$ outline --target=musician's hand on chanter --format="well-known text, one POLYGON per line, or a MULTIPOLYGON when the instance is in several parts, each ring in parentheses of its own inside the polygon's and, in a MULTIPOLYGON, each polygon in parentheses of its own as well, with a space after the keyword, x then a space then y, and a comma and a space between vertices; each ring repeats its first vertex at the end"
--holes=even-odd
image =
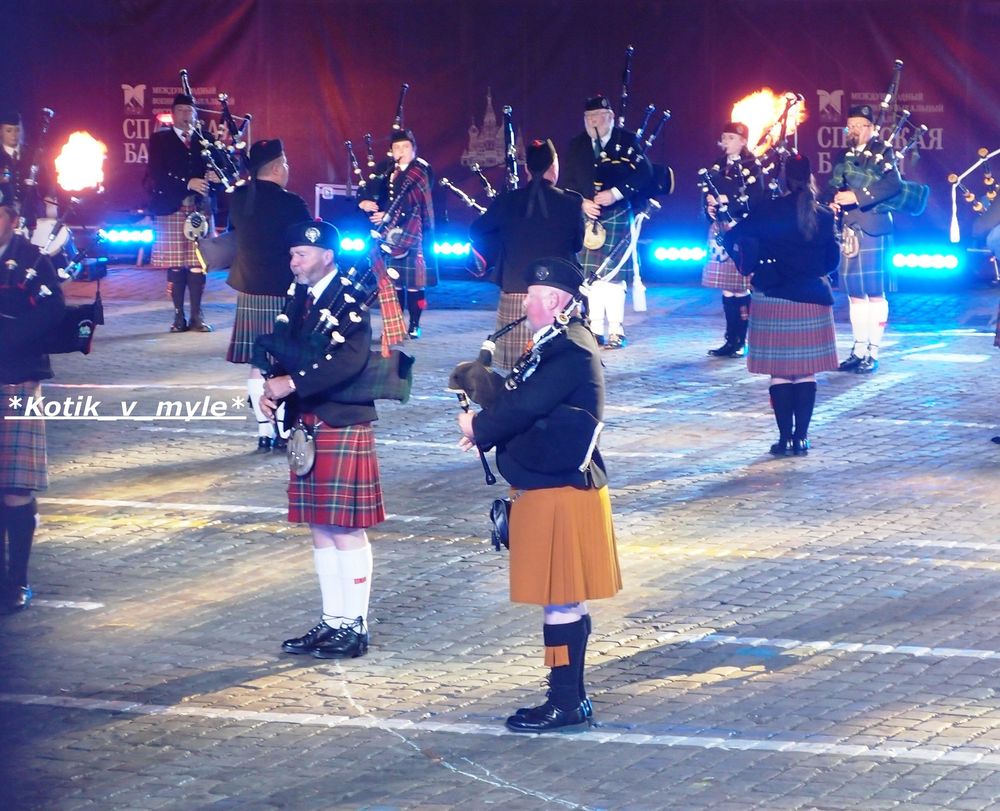
POLYGON ((200 195, 204 195, 208 192, 209 186, 209 182, 202 178, 191 178, 186 185, 188 189, 200 195))
POLYGON ((459 427, 463 435, 459 442, 459 448, 464 451, 469 451, 476 447, 474 440, 473 421, 475 415, 471 412, 462 411, 457 417, 459 427))
POLYGON ((378 205, 375 201, 369 200, 363 200, 358 203, 358 207, 363 211, 370 214, 375 213, 379 211, 378 205))
POLYGON ((261 411, 268 420, 273 420, 275 412, 278 407, 278 403, 265 395, 261 397, 258 401, 261 411))
POLYGON ((834 205, 843 206, 856 205, 858 202, 858 198, 853 190, 837 191, 833 201, 834 205))
POLYGON ((221 183, 221 178, 214 170, 210 170, 206 172, 205 179, 209 183, 221 183))
POLYGON ((590 219, 595 219, 599 217, 601 212, 601 206, 593 200, 585 199, 583 201, 583 211, 586 217, 590 219))

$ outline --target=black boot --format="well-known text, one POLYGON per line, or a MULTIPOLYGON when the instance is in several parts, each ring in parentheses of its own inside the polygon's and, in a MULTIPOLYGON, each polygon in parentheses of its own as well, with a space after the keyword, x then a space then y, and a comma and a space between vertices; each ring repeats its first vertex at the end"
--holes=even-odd
POLYGON ((407 291, 408 295, 407 307, 409 316, 409 337, 415 339, 421 337, 421 329, 419 324, 422 313, 426 307, 426 298, 423 290, 417 291, 407 291))
POLYGON ((183 268, 178 269, 172 268, 167 270, 167 291, 171 298, 174 309, 174 320, 169 332, 186 332, 189 326, 184 313, 184 302, 187 283, 187 270, 183 268))
POLYGON ((794 411, 793 407, 794 385, 789 383, 771 385, 769 389, 771 404, 779 431, 779 441, 770 446, 770 453, 777 456, 785 456, 790 452, 793 429, 793 421, 794 411))
POLYGON ((213 327, 203 321, 201 313, 201 303, 206 281, 205 273, 188 271, 188 287, 190 292, 191 308, 190 330, 194 331, 206 333, 213 331, 213 327))
POLYGON ((33 498, 28 504, 16 506, 5 505, 6 521, 5 519, 9 550, 9 580, 12 590, 5 602, 4 609, 8 611, 22 610, 28 606, 32 597, 32 592, 28 583, 28 564, 37 520, 36 516, 37 504, 33 498))
POLYGON ((709 350, 708 354, 715 357, 734 357, 742 354, 742 345, 739 341, 739 331, 740 327, 739 314, 739 305, 736 297, 728 296, 723 296, 723 306, 726 322, 725 342, 720 348, 709 350))
POLYGON ((573 623, 543 626, 543 633, 547 654, 565 658, 566 664, 552 665, 549 676, 548 700, 542 705, 519 712, 509 717, 506 722, 508 729, 518 732, 543 732, 587 723, 588 717, 583 705, 583 697, 580 692, 586 643, 586 621, 582 618, 573 623))
POLYGON ((816 401, 817 384, 813 381, 793 384, 793 405, 795 426, 792 438, 792 451, 794 455, 807 455, 810 446, 807 438, 809 426, 816 401))

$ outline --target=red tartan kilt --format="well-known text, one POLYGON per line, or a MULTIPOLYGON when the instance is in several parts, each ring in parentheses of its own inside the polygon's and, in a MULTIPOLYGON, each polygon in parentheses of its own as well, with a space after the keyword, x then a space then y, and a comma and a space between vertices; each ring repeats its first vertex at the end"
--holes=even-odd
POLYGON ((18 489, 40 491, 47 489, 48 484, 45 427, 44 419, 13 420, 6 417, 23 414, 28 398, 33 395, 36 399, 43 395, 40 383, 20 383, 16 384, 0 384, 0 490, 18 489), (10 404, 11 398, 21 398, 21 407, 15 410, 10 404))
POLYGON ((177 268, 181 267, 202 269, 197 257, 195 243, 184 236, 183 228, 188 215, 197 209, 194 204, 182 204, 179 210, 173 214, 156 216, 153 220, 156 238, 151 255, 150 266, 158 268, 177 268))
POLYGON ((823 371, 834 371, 838 369, 838 359, 836 351, 836 339, 832 306, 799 302, 767 296, 759 291, 754 291, 750 312, 747 365, 748 372, 786 378, 804 377, 823 371))
MULTIPOLYGON (((289 522, 337 526, 348 528, 366 528, 382 522, 385 517, 373 429, 369 423, 342 427, 330 427, 320 422, 315 427, 316 459, 312 472, 302 478, 290 472, 288 491, 289 506, 288 517, 289 522)), ((312 415, 305 415, 304 420, 307 424, 313 420, 312 415)))

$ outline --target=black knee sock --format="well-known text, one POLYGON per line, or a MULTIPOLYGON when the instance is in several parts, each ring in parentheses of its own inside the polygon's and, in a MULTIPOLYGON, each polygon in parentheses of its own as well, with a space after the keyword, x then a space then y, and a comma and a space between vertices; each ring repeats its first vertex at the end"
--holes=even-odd
POLYGON ((723 306, 726 323, 725 341, 730 342, 736 342, 739 326, 739 306, 737 298, 732 296, 723 296, 723 306))
MULTIPOLYGON (((589 636, 592 631, 592 622, 589 613, 582 616, 582 621, 584 624, 584 630, 580 655, 581 662, 585 663, 586 649, 589 636)), ((581 665, 579 675, 579 694, 582 702, 587 696, 583 676, 583 667, 581 665)))
POLYGON ((36 525, 36 502, 34 498, 29 504, 17 506, 5 506, 6 522, 10 562, 9 570, 11 583, 16 586, 28 586, 27 576, 28 562, 34 533, 36 525))
POLYGON ((793 404, 795 425, 793 439, 802 440, 807 438, 809 426, 816 400, 817 384, 813 381, 793 384, 793 404))
POLYGON ((792 439, 793 427, 793 416, 794 412, 793 399, 794 395, 793 390, 795 386, 789 383, 771 385, 769 389, 772 409, 773 409, 781 441, 786 441, 792 439))
POLYGON ((408 292, 405 287, 403 288, 397 288, 396 291, 397 296, 401 310, 404 311, 407 309, 407 304, 409 296, 408 292))
POLYGON ((187 269, 183 268, 172 268, 167 270, 167 277, 171 298, 175 311, 183 315, 185 292, 187 284, 187 269))
POLYGON ((188 277, 187 285, 190 293, 191 309, 191 322, 199 322, 202 320, 201 315, 201 303, 206 281, 205 274, 184 270, 188 277))
POLYGON ((736 318, 734 326, 733 340, 739 344, 745 344, 748 328, 751 297, 750 295, 731 297, 729 300, 735 303, 735 314, 736 318))
POLYGON ((547 624, 543 625, 543 636, 546 649, 546 660, 550 665, 550 693, 549 700, 560 709, 571 710, 579 706, 582 700, 580 690, 584 664, 584 654, 586 642, 586 628, 583 618, 573 623, 553 625, 547 624))
POLYGON ((410 329, 418 328, 422 313, 426 306, 426 298, 423 290, 417 291, 408 291, 408 303, 409 323, 410 329))

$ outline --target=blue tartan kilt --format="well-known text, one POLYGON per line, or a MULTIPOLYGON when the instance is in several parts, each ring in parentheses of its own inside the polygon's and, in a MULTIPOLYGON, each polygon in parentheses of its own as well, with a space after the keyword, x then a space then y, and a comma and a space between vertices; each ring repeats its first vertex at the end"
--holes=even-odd
MULTIPOLYGON (((606 239, 604 244, 601 248, 594 250, 584 248, 578 255, 578 259, 583 268, 585 276, 597 270, 610 253, 613 247, 629 233, 629 226, 631 219, 631 209, 626 205, 617 206, 607 217, 599 217, 599 222, 604 226, 606 233, 606 239)), ((614 278, 613 281, 630 281, 632 274, 632 262, 628 261, 614 278)), ((585 218, 585 229, 590 227, 590 220, 585 218)))
POLYGON ((317 421, 313 415, 305 414, 302 421, 313 426, 317 457, 312 471, 302 478, 291 471, 288 488, 288 522, 338 526, 348 528, 366 528, 382 522, 385 517, 373 429, 369 423, 340 427, 332 427, 317 421))
POLYGON ((883 297, 887 291, 885 264, 890 247, 890 237, 886 235, 880 236, 871 236, 858 229, 853 229, 857 237, 861 248, 857 256, 848 256, 842 253, 839 275, 843 287, 849 296, 855 298, 863 298, 867 296, 883 297))
POLYGON ((836 371, 839 365, 836 349, 836 338, 832 306, 799 302, 768 296, 755 289, 750 310, 747 368, 749 372, 785 378, 803 377, 824 371, 836 371))
POLYGON ((29 397, 41 398, 42 394, 41 383, 0 384, 0 484, 0 490, 14 490, 18 489, 36 491, 46 490, 48 486, 45 423, 43 419, 8 419, 16 415, 21 415, 29 397), (21 408, 15 410, 10 404, 11 398, 20 398, 21 408))

